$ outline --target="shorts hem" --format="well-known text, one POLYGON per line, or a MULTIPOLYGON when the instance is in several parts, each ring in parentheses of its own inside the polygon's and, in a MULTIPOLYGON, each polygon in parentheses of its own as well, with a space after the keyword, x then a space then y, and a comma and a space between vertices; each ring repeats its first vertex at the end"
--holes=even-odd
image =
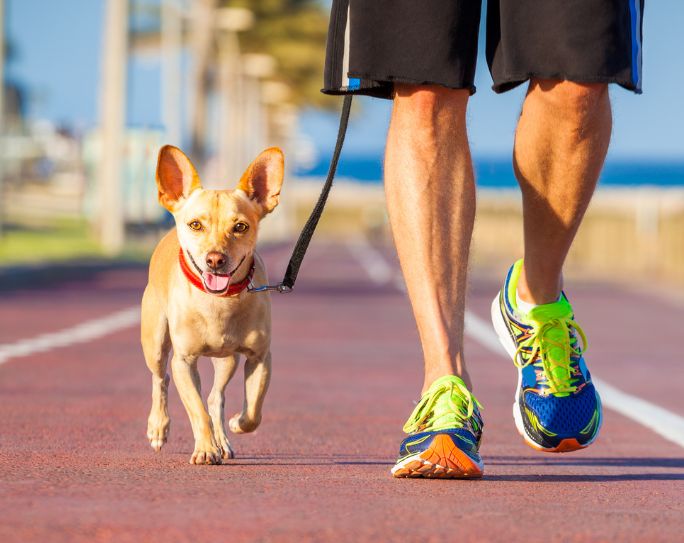
POLYGON ((391 89, 386 90, 380 87, 370 88, 360 88, 356 87, 352 88, 348 87, 334 87, 332 88, 324 88, 320 89, 320 92, 326 95, 333 96, 356 95, 362 95, 384 99, 393 99, 393 93, 391 89))
POLYGON ((537 78, 576 82, 577 83, 596 83, 617 84, 622 87, 637 94, 642 94, 642 90, 640 86, 636 86, 632 81, 627 81, 623 79, 608 75, 590 76, 579 76, 557 73, 526 72, 526 73, 508 75, 502 78, 495 80, 491 88, 495 93, 500 94, 509 91, 533 78, 537 78))
POLYGON ((400 83, 415 85, 435 85, 444 87, 449 89, 460 90, 467 89, 472 96, 476 91, 476 86, 472 84, 446 83, 427 79, 417 79, 409 77, 395 75, 379 76, 372 74, 354 73, 350 72, 348 77, 360 79, 362 83, 361 87, 349 87, 345 86, 321 89, 322 93, 330 95, 340 95, 351 94, 368 95, 380 98, 389 99, 393 99, 394 95, 393 84, 400 83), (369 85, 365 89, 363 84, 369 85))

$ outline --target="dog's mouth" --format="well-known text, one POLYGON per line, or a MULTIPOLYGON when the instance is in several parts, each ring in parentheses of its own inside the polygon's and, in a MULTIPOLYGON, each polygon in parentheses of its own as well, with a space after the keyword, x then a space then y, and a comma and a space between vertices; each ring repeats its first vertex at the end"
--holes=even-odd
POLYGON ((186 251, 191 262, 202 279, 203 285, 207 292, 213 294, 222 294, 228 290, 232 277, 242 264, 247 256, 245 254, 231 272, 225 274, 212 272, 203 270, 199 267, 190 253, 186 251))
POLYGON ((204 286, 207 291, 213 293, 221 293, 226 291, 230 283, 231 275, 216 274, 206 271, 201 275, 204 286))

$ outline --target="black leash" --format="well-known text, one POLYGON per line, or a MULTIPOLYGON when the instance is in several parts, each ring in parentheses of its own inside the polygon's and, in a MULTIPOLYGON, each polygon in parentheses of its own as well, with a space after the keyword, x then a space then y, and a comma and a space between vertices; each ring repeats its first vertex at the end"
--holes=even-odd
POLYGON ((320 195, 295 245, 282 282, 276 285, 267 285, 256 287, 250 284, 248 290, 252 292, 258 292, 270 290, 276 290, 283 293, 292 291, 301 265, 314 232, 322 214, 330 191, 332 186, 340 156, 346 134, 352 99, 352 95, 348 94, 344 98, 340 119, 337 139, 326 179, 320 195))

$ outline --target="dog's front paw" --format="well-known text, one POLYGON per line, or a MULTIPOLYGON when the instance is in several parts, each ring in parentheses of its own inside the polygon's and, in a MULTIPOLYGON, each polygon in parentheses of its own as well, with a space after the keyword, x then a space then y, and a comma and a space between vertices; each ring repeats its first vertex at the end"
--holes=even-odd
POLYGON ((231 446, 227 438, 223 432, 215 432, 215 439, 217 443, 220 455, 224 459, 233 459, 235 456, 234 451, 231 446))
POLYGON ((167 415, 151 415, 148 421, 147 436, 151 446, 155 451, 159 452, 163 445, 167 442, 170 426, 170 421, 167 415))
POLYGON ((190 460, 190 464, 201 465, 210 465, 221 464, 222 450, 212 442, 207 443, 196 443, 194 451, 190 460))
POLYGON ((259 426, 260 420, 253 420, 243 417, 241 413, 237 413, 229 421, 229 427, 230 431, 237 434, 242 433, 248 433, 253 431, 259 426))

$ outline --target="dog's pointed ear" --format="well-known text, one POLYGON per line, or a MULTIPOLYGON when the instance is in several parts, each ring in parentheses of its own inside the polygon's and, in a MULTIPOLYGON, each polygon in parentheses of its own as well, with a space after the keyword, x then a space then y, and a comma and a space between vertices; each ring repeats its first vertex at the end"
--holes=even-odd
POLYGON ((250 165, 242 176, 237 188, 245 192, 249 198, 258 204, 263 211, 263 215, 269 213, 278 205, 279 197, 284 175, 284 154, 278 147, 272 147, 262 152, 250 165))
POLYGON ((158 190, 158 198, 161 205, 171 212, 175 212, 189 195, 195 190, 201 188, 200 179, 190 159, 179 148, 166 144, 159 152, 156 175, 156 179, 158 190))

